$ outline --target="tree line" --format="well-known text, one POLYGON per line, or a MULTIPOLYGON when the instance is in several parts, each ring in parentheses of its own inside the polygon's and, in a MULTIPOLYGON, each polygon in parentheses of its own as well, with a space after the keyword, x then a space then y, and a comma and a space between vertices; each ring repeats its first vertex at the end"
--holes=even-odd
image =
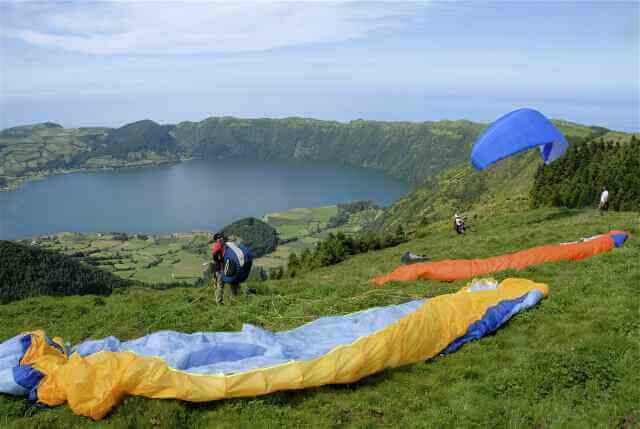
POLYGON ((120 278, 106 271, 94 268, 77 261, 70 257, 51 251, 8 241, 0 241, 0 305, 24 298, 43 295, 56 296, 81 295, 89 294, 102 295, 109 295, 114 288, 125 287, 134 283, 120 278))
POLYGON ((313 250, 307 248, 299 255, 293 252, 289 256, 286 273, 281 269, 275 272, 275 278, 280 278, 284 276, 294 277, 300 273, 310 271, 322 267, 333 265, 343 261, 350 256, 371 251, 392 247, 407 241, 407 237, 401 225, 392 233, 378 234, 371 232, 350 236, 340 232, 336 234, 330 233, 327 238, 319 242, 313 250))
POLYGON ((563 157, 548 165, 542 165, 537 169, 531 194, 533 207, 552 206, 559 206, 573 208, 596 207, 604 186, 609 192, 610 209, 629 211, 640 210, 640 142, 633 135, 631 141, 626 143, 607 141, 578 142, 571 145, 563 157))

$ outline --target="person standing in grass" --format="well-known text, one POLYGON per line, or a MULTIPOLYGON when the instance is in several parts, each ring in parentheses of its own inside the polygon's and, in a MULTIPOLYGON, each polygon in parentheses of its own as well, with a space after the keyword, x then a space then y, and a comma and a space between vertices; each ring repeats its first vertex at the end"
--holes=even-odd
POLYGON ((603 215, 605 211, 608 211, 609 203, 609 193, 607 189, 603 185, 603 189, 600 198, 599 206, 600 214, 603 215))
POLYGON ((215 241, 211 248, 212 254, 212 272, 214 276, 215 298, 217 305, 223 305, 224 288, 225 282, 229 284, 231 293, 234 297, 239 295, 240 289, 240 284, 247 279, 251 270, 253 257, 250 249, 245 246, 237 244, 231 241, 227 241, 225 237, 222 233, 217 233, 213 236, 215 241))
POLYGON ((459 213, 455 213, 454 218, 454 224, 453 222, 454 231, 458 233, 459 234, 465 234, 466 227, 465 226, 464 218, 463 216, 458 214, 459 213))

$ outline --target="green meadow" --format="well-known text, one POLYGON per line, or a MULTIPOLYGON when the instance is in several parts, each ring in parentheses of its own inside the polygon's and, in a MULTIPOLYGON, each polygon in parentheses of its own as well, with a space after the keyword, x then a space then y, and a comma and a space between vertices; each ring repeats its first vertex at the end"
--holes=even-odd
POLYGON ((452 355, 382 372, 350 385, 328 386, 307 390, 281 392, 262 397, 226 400, 202 404, 129 397, 100 423, 74 415, 65 405, 51 409, 37 407, 25 399, 0 395, 0 428, 142 427, 231 427, 441 427, 630 428, 640 426, 640 293, 640 213, 616 212, 601 216, 594 210, 541 209, 512 213, 482 213, 474 219, 473 231, 464 236, 454 235, 448 221, 417 227, 409 242, 390 249, 358 255, 337 265, 312 271, 294 278, 244 285, 258 290, 256 294, 240 296, 233 304, 217 308, 210 288, 179 288, 163 291, 139 287, 118 290, 111 296, 38 297, 0 306, 0 342, 28 330, 43 329, 72 343, 113 335, 129 340, 164 328, 186 332, 239 330, 244 322, 275 330, 291 329, 322 316, 336 315, 455 292, 465 284, 424 281, 392 284, 376 289, 367 280, 373 276, 390 271, 399 264, 400 255, 408 250, 438 259, 484 257, 503 254, 538 245, 570 241, 615 229, 625 229, 633 235, 623 247, 584 261, 553 263, 493 275, 496 279, 518 276, 549 284, 551 294, 534 309, 518 315, 494 334, 469 344, 452 355))

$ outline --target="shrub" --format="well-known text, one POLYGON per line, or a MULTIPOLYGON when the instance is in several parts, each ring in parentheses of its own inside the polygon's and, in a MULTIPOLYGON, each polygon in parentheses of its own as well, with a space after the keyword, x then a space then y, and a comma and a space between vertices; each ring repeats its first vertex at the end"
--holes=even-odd
POLYGON ((398 227, 395 233, 382 235, 369 232, 354 237, 348 236, 341 232, 335 234, 329 234, 327 238, 317 244, 313 252, 308 249, 304 250, 299 257, 293 252, 289 257, 287 269, 289 277, 293 277, 303 271, 308 271, 320 267, 333 265, 343 261, 352 255, 395 246, 406 241, 406 235, 402 227, 398 227))
POLYGON ((231 224, 222 229, 222 233, 229 237, 239 238, 240 242, 250 248, 255 257, 259 257, 272 252, 276 249, 278 242, 278 238, 277 231, 273 227, 262 221, 252 217, 242 219, 231 224))

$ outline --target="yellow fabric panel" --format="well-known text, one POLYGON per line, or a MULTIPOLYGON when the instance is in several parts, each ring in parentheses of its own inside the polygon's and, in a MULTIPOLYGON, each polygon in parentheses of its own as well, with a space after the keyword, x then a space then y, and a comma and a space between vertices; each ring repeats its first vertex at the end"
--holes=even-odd
POLYGON ((361 338, 350 345, 338 347, 325 355, 309 361, 296 361, 273 367, 229 375, 197 375, 171 369, 159 358, 141 357, 129 352, 101 352, 82 358, 76 353, 64 363, 65 358, 52 365, 51 353, 44 347, 38 347, 42 354, 39 358, 36 351, 28 356, 40 368, 46 369, 46 376, 38 389, 39 400, 46 405, 58 405, 66 400, 75 413, 98 419, 103 417, 127 395, 139 395, 151 398, 173 398, 195 402, 211 401, 225 398, 256 396, 280 390, 301 389, 329 384, 350 383, 387 368, 423 361, 438 354, 453 341, 465 334, 470 325, 481 318, 489 308, 504 300, 516 299, 535 289, 548 296, 548 286, 524 279, 506 279, 497 289, 470 293, 466 287, 454 294, 444 295, 430 299, 417 310, 377 333, 361 338))
MULTIPOLYGON (((67 361, 67 357, 63 352, 48 344, 46 338, 44 331, 40 330, 32 333, 31 340, 31 345, 19 363, 22 365, 31 365, 39 371, 45 374, 49 374, 53 372, 67 361)), ((56 337, 52 340, 64 349, 64 344, 61 338, 56 337)))

